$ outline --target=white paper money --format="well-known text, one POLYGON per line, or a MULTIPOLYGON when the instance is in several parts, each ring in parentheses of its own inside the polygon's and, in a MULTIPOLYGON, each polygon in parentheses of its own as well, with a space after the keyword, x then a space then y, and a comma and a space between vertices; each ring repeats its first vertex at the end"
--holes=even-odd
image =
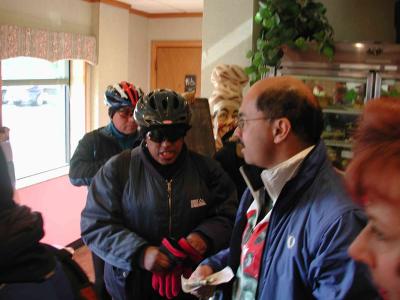
POLYGON ((204 279, 200 280, 191 280, 187 279, 182 276, 181 277, 182 290, 186 293, 189 293, 201 287, 209 285, 210 286, 218 285, 224 283, 228 282, 234 277, 234 273, 230 267, 225 267, 224 269, 218 272, 212 274, 204 279))

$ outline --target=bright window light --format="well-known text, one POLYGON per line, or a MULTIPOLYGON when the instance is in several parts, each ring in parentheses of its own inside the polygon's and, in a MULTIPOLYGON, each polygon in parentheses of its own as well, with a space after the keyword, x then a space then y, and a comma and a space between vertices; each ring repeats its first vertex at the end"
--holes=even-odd
POLYGON ((68 165, 70 156, 69 111, 69 61, 50 62, 42 59, 22 57, 1 60, 2 82, 2 114, 3 126, 10 128, 10 142, 12 148, 16 179, 21 179, 64 167, 68 165))

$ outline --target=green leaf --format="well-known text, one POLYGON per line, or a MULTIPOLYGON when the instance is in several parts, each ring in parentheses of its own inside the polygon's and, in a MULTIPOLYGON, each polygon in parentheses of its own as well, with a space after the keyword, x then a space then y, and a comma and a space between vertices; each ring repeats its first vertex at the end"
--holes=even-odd
POLYGON ((296 47, 303 50, 305 47, 306 40, 302 37, 300 37, 296 39, 294 43, 296 47))
POLYGON ((268 53, 267 56, 268 60, 272 61, 276 60, 276 57, 278 53, 278 49, 274 48, 275 49, 271 49, 268 53))
POLYGON ((253 62, 252 63, 253 65, 258 67, 262 62, 262 54, 260 52, 256 52, 253 58, 253 62))
POLYGON ((257 74, 255 73, 251 73, 250 75, 249 73, 250 85, 253 85, 257 80, 257 74))
POLYGON ((270 71, 270 67, 264 65, 260 65, 258 69, 258 72, 261 74, 265 74, 269 72, 270 71))
POLYGON ((259 1, 260 10, 261 9, 262 9, 268 6, 267 5, 265 2, 261 1, 259 1))
POLYGON ((324 5, 321 3, 316 3, 316 8, 315 6, 316 12, 316 14, 320 15, 324 15, 326 13, 326 9, 324 5))
POLYGON ((256 72, 257 70, 257 68, 252 65, 251 66, 245 67, 244 70, 247 75, 249 75, 256 72))
POLYGON ((281 24, 280 23, 280 19, 279 14, 276 13, 274 16, 276 26, 277 25, 281 24))
POLYGON ((351 89, 347 91, 344 96, 344 100, 348 103, 350 104, 355 102, 353 101, 355 101, 357 97, 357 92, 353 89, 351 89))
POLYGON ((267 43, 268 42, 263 39, 258 39, 257 41, 256 48, 257 46, 257 50, 261 50, 262 51, 265 47, 267 43))
POLYGON ((400 92, 398 90, 394 89, 390 91, 389 90, 388 96, 397 98, 400 97, 400 92))
POLYGON ((275 21, 275 19, 273 18, 266 18, 268 19, 264 19, 262 22, 263 27, 267 29, 269 29, 275 26, 276 26, 275 21))
POLYGON ((330 60, 333 59, 334 54, 334 50, 332 46, 327 45, 323 47, 322 52, 325 56, 329 58, 330 60))
POLYGON ((246 58, 250 59, 254 54, 252 50, 249 50, 246 54, 246 58))
POLYGON ((320 31, 318 32, 313 34, 313 38, 318 41, 322 41, 324 37, 325 34, 324 31, 320 31))
POLYGON ((254 19, 257 24, 261 24, 263 20, 262 16, 261 16, 260 12, 257 12, 254 18, 254 19))
POLYGON ((268 7, 266 6, 262 8, 261 7, 259 11, 261 16, 263 19, 271 17, 271 13, 268 7))
POLYGON ((271 38, 268 42, 268 48, 270 49, 274 49, 279 48, 279 46, 283 44, 284 40, 283 42, 280 38, 276 37, 273 37, 275 38, 271 38))

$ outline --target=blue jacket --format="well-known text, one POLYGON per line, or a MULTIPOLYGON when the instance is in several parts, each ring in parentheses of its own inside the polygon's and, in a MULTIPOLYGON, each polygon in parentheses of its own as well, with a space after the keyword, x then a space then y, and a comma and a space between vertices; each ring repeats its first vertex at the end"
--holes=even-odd
MULTIPOLYGON (((321 141, 306 158, 303 162, 297 175, 286 183, 273 209, 266 238, 257 293, 257 299, 352 299, 380 299, 372 283, 366 267, 352 260, 347 253, 348 247, 361 230, 366 225, 366 218, 364 214, 349 198, 345 191, 342 180, 332 167, 326 156, 326 148, 321 141)), ((248 188, 242 198, 240 206, 238 211, 229 249, 224 250, 202 263, 211 265, 214 270, 219 270, 229 264, 235 272, 239 266, 242 233, 246 222, 246 211, 253 200, 248 188)))
POLYGON ((187 150, 182 151, 181 164, 170 181, 163 178, 144 152, 144 146, 142 145, 130 151, 125 151, 109 160, 94 178, 90 187, 86 206, 83 211, 81 221, 82 238, 92 251, 106 262, 105 271, 105 281, 110 294, 116 299, 156 299, 157 297, 151 286, 151 273, 141 268, 139 261, 142 250, 148 245, 159 246, 163 237, 172 237, 178 239, 195 231, 207 238, 212 254, 228 246, 237 206, 236 189, 228 176, 214 160, 187 150), (127 290, 131 293, 130 297, 119 293, 127 290))

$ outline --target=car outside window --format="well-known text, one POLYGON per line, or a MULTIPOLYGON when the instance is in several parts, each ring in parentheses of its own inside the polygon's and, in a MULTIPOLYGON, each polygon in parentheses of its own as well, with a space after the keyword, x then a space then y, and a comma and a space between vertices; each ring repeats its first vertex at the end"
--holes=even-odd
POLYGON ((2 96, 2 124, 10 129, 10 142, 12 148, 16 179, 20 179, 67 166, 70 158, 69 123, 69 61, 50 62, 42 59, 23 57, 1 60, 2 96))

